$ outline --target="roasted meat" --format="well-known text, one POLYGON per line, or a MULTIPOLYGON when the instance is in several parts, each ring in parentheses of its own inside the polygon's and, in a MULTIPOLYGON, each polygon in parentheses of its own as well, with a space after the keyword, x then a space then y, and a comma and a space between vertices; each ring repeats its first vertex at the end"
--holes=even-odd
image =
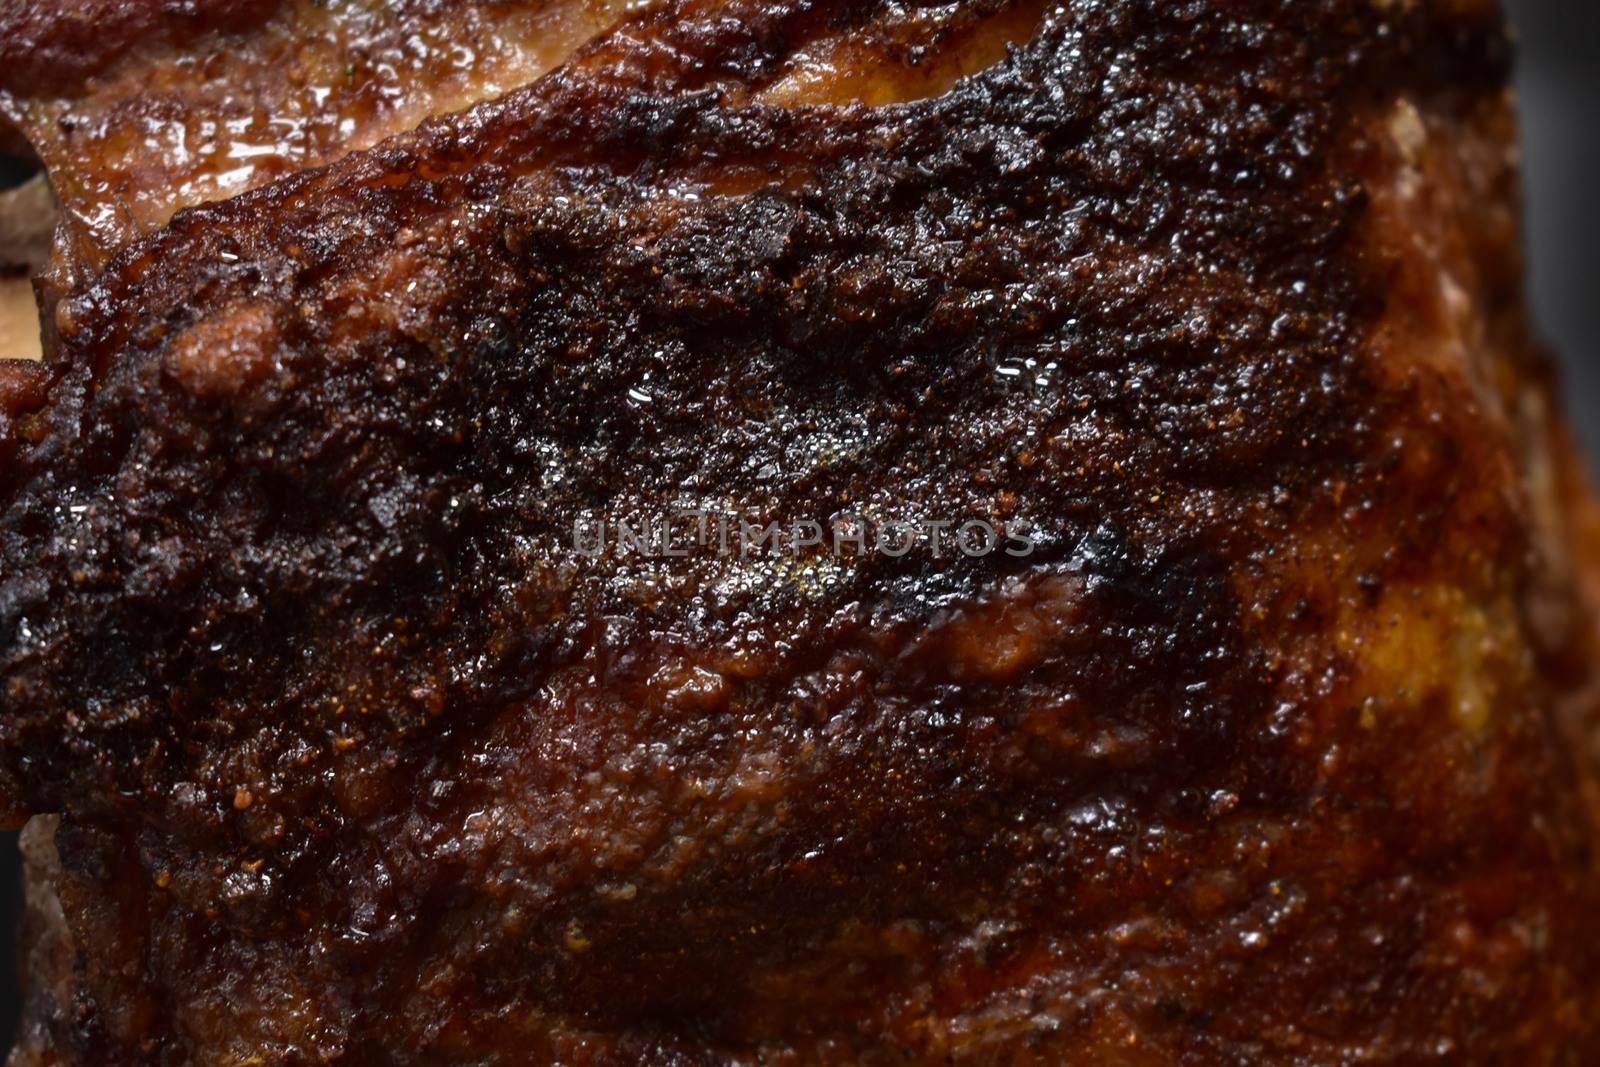
MULTIPOLYGON (((1579 1064, 1600 1057, 1600 789, 1595 667, 1600 525, 1522 301, 1509 44, 1488 0, 664 0, 593 21, 548 52, 538 29, 519 37, 527 78, 415 70, 417 105, 297 156, 264 155, 239 196, 210 168, 204 196, 168 150, 123 141, 119 94, 146 90, 101 68, 53 4, 28 4, 0 53, 33 56, 58 123, 107 133, 38 145, 69 215, 44 300, 46 359, 0 394, 0 796, 28 842, 30 999, 17 1064, 1579 1064), (995 551, 839 537, 893 526, 1007 532, 995 551), (127 217, 105 230, 95 207, 103 174, 131 175, 127 217), (651 543, 603 532, 691 515, 651 543), (734 549, 704 529, 737 521, 734 549)), ((286 50, 334 70, 350 5, 131 5, 121 61, 175 71, 178 124, 197 129, 237 91, 251 115, 290 109, 253 63, 286 50), (211 67, 198 44, 229 33, 247 59, 211 67)), ((531 6, 415 4, 447 40, 502 18, 544 26, 531 6)))
POLYGON ((154 0, 12 0, 0 8, 0 112, 49 168, 65 210, 75 261, 94 266, 128 238, 158 227, 180 208, 225 197, 366 147, 435 115, 489 99, 535 79, 622 13, 622 0, 224 0, 196 0, 182 5, 154 0))

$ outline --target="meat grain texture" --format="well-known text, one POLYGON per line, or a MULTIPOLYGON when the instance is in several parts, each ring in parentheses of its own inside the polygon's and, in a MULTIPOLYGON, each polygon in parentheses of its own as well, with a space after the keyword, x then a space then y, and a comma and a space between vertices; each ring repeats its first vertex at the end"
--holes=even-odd
POLYGON ((1600 750, 1596 736, 1596 512, 1522 303, 1509 45, 1497 6, 1471 0, 662 0, 654 5, 22 1, 0 11, 0 100, 49 165, 66 219, 41 292, 46 358, 0 376, 0 798, 28 841, 28 998, 18 1065, 1580 1064, 1600 1061, 1600 750), (678 508, 824 525, 844 515, 1029 524, 1032 553, 576 553, 574 524, 678 508), (309 108, 324 131, 234 179, 144 131, 309 108), (367 43, 433 35, 429 60, 321 100, 260 76, 291 46, 310 87, 367 43), (440 60, 469 37, 488 68, 440 60))

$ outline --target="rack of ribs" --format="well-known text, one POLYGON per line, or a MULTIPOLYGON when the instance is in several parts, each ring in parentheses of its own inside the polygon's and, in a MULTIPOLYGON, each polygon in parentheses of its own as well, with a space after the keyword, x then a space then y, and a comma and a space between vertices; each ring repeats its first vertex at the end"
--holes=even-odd
POLYGON ((14 1065, 48 1065, 1585 1063, 1600 1057, 1600 734, 1595 681, 1600 522, 1522 298, 1510 46, 1489 0, 732 0, 275 3, 23 0, 0 9, 0 111, 40 157, 62 210, 51 262, 36 279, 44 359, 0 367, 0 811, 27 829, 26 1014, 14 1065), (689 515, 652 544, 604 534, 689 515), (735 548, 704 535, 710 518, 738 520, 735 548))

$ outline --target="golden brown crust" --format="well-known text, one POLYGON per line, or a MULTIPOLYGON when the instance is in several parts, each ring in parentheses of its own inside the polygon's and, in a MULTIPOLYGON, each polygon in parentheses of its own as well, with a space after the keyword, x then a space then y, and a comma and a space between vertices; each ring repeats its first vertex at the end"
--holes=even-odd
POLYGON ((1491 5, 1283 0, 914 6, 868 0, 682 0, 635 16, 538 83, 330 166, 191 212, 124 248, 58 305, 47 391, 16 392, 0 522, 0 769, 16 809, 60 812, 53 883, 73 945, 71 993, 34 1001, 28 1054, 77 1063, 1572 1063, 1600 1053, 1600 878, 1591 748, 1593 609, 1578 593, 1577 480, 1521 310, 1504 37, 1491 5), (687 503, 787 522, 840 515, 1031 521, 1038 546, 1029 557, 584 558, 570 544, 581 516, 640 517, 687 503), (1020 48, 943 93, 908 75, 917 48, 989 56, 1021 27, 1020 48), (897 104, 815 106, 866 87, 897 104), (797 56, 848 66, 796 79, 797 56))

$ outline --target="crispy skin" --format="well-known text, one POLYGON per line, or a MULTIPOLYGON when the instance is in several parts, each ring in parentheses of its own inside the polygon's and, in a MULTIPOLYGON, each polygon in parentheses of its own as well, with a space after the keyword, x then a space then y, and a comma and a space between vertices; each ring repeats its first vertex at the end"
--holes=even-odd
POLYGON ((21 1063, 640 1064, 1586 1062, 1600 1051, 1600 884, 1593 720, 1593 510, 1522 315, 1505 39, 1492 5, 1210 0, 909 8, 860 0, 682 0, 635 16, 538 83, 325 168, 185 213, 122 251, 59 305, 45 386, 12 393, 13 452, 0 472, 0 783, 17 813, 60 813, 30 828, 34 978, 21 1063), (787 522, 842 514, 1032 521, 1038 546, 1030 557, 661 558, 573 552, 572 526, 586 515, 640 517, 686 503, 787 522), (1020 32, 1021 48, 971 79, 951 79, 1020 32))

